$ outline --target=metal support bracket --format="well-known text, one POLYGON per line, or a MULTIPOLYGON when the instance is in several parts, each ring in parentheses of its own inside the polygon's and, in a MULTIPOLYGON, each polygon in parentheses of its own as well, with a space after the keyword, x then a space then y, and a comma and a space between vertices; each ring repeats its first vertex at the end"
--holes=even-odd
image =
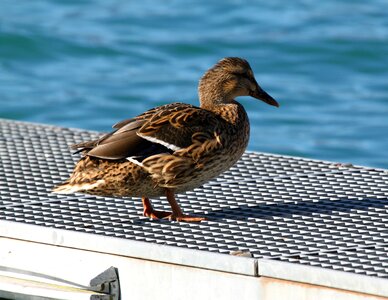
POLYGON ((92 295, 90 299, 93 300, 121 300, 120 291, 120 285, 119 280, 118 271, 115 267, 111 267, 106 270, 94 278, 90 282, 90 289, 97 292, 103 293, 105 295, 92 295))

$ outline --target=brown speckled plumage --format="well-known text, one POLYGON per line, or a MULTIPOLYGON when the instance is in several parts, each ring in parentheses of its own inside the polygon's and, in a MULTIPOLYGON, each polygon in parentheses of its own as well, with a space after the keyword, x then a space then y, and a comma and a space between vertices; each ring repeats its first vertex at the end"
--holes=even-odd
POLYGON ((81 192, 103 196, 132 197, 136 196, 143 197, 144 214, 155 219, 165 217, 180 221, 200 221, 204 219, 184 215, 175 201, 174 192, 182 192, 196 188, 233 166, 245 151, 249 138, 249 123, 247 115, 242 105, 235 101, 235 97, 247 95, 260 99, 271 105, 278 106, 277 102, 260 88, 247 61, 240 58, 224 58, 204 74, 199 85, 200 107, 182 103, 174 103, 154 108, 134 118, 120 122, 113 126, 117 130, 97 140, 82 143, 72 146, 85 154, 67 181, 54 189, 54 192, 63 193, 81 192), (147 197, 166 196, 172 208, 172 213, 154 211, 147 197))

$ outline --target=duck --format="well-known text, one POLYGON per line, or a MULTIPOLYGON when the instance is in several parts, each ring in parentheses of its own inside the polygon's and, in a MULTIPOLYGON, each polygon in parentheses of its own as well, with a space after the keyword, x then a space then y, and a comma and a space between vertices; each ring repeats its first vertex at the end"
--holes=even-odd
POLYGON ((249 96, 279 108, 278 102, 262 89, 256 80, 251 67, 247 60, 237 57, 227 57, 220 60, 203 75, 198 84, 199 106, 182 103, 172 103, 152 108, 137 116, 124 120, 113 125, 113 131, 95 140, 81 142, 71 147, 82 154, 69 179, 54 188, 52 192, 62 194, 83 193, 100 196, 121 197, 141 197, 143 208, 143 215, 152 219, 164 219, 181 222, 200 222, 207 219, 203 216, 189 215, 184 213, 174 195, 195 189, 229 169, 241 158, 248 144, 250 133, 249 119, 243 105, 235 100, 238 96, 249 96), (172 211, 163 211, 154 209, 150 198, 165 196, 172 211))

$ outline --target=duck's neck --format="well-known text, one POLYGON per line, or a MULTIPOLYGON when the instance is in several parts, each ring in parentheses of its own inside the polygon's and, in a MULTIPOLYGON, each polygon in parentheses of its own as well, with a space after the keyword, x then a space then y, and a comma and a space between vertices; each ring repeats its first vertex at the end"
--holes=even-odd
POLYGON ((201 108, 211 111, 216 114, 220 116, 230 124, 249 124, 248 118, 246 112, 241 104, 234 100, 235 96, 236 97, 241 95, 232 92, 234 90, 222 83, 222 80, 217 77, 211 80, 208 77, 208 73, 206 73, 199 83, 198 90, 200 105, 201 108))
POLYGON ((234 100, 230 100, 229 103, 225 103, 222 101, 205 102, 201 102, 201 108, 208 110, 219 116, 230 124, 239 126, 242 124, 249 124, 248 117, 244 108, 241 104, 234 100))
POLYGON ((198 89, 199 99, 200 103, 200 107, 212 111, 218 107, 221 107, 234 102, 234 95, 227 94, 221 85, 208 85, 201 82, 198 89))
MULTIPOLYGON (((216 91, 209 91, 207 92, 199 92, 199 96, 200 106, 201 108, 213 111, 215 109, 220 106, 222 106, 225 104, 225 100, 222 95, 216 91)), ((230 102, 232 101, 227 101, 230 102)))

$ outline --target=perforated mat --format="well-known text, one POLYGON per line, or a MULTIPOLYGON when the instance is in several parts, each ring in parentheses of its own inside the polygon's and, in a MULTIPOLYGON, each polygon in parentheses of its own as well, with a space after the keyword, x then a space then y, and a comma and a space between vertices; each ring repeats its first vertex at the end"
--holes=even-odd
MULTIPOLYGON (((228 254, 233 251, 248 251, 256 258, 267 258, 380 277, 388 279, 388 171, 358 167, 347 164, 341 164, 259 153, 247 152, 234 168, 202 187, 177 196, 185 212, 208 216, 209 221, 191 224, 152 220, 142 216, 141 199, 97 197, 78 194, 66 196, 49 193, 53 186, 67 178, 79 156, 71 154, 68 145, 97 137, 98 133, 71 129, 2 120, 0 124, 0 219, 128 239, 228 254)), ((152 200, 157 208, 170 209, 164 198, 152 200)))

